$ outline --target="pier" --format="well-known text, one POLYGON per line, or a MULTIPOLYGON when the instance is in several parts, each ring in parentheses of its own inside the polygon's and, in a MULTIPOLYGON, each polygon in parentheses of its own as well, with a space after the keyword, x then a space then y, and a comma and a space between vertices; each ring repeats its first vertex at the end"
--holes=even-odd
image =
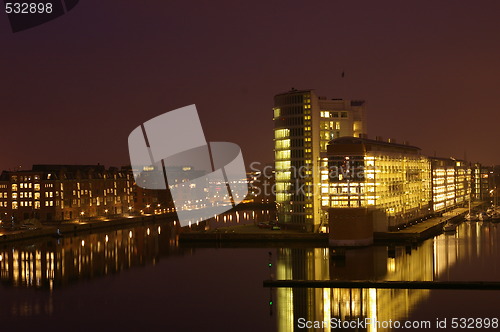
MULTIPOLYGON (((468 208, 457 208, 445 213, 441 216, 432 218, 398 231, 378 232, 374 233, 374 241, 422 241, 442 233, 443 226, 448 222, 456 224, 463 222, 465 216, 469 210, 468 208)), ((479 208, 484 204, 483 202, 473 203, 473 209, 479 208)))
POLYGON ((352 281, 338 280, 266 280, 262 283, 264 287, 293 288, 365 288, 388 289, 426 289, 459 290, 500 290, 500 282, 484 281, 370 281, 356 280, 352 281))

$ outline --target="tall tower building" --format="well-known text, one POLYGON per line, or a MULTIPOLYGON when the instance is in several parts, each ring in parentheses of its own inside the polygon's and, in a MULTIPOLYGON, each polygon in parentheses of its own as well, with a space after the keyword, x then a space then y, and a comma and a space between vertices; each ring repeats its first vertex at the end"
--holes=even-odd
POLYGON ((327 212, 321 209, 321 179, 328 176, 327 170, 321 170, 321 154, 325 153, 328 142, 336 138, 346 136, 361 137, 366 134, 366 124, 364 120, 365 102, 360 100, 329 99, 317 96, 313 90, 297 90, 292 88, 289 92, 277 94, 274 98, 274 124, 276 199, 278 211, 278 222, 289 227, 316 232, 327 219, 327 212))

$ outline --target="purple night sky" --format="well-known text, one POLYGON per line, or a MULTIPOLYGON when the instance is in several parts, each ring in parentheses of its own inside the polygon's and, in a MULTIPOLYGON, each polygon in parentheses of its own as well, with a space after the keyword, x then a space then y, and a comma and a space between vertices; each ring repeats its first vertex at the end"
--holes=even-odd
POLYGON ((129 163, 127 141, 129 133, 144 121, 170 110, 196 103, 208 141, 233 141, 242 147, 245 161, 273 162, 272 109, 274 95, 294 87, 298 89, 316 88, 317 93, 331 98, 358 98, 367 100, 369 137, 380 136, 409 141, 431 155, 462 158, 466 151, 468 159, 489 165, 500 164, 499 144, 500 78, 500 2, 496 1, 280 1, 266 2, 220 1, 216 2, 85 0, 67 14, 53 21, 19 33, 11 33, 5 13, 0 13, 0 75, 1 149, 0 170, 20 166, 27 170, 33 163, 100 164, 119 166, 129 163))

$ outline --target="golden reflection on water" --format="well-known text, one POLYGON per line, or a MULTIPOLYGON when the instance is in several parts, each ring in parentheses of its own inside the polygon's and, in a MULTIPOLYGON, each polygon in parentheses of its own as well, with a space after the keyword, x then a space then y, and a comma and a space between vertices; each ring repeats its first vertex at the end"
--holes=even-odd
MULTIPOLYGON (((329 322, 333 318, 344 321, 369 318, 375 321, 404 320, 408 315, 410 309, 428 296, 429 290, 354 289, 322 288, 311 289, 305 288, 277 288, 277 317, 278 331, 293 331, 297 326, 298 319, 303 318, 308 321, 321 321, 329 322)), ((327 248, 287 249, 278 250, 277 267, 277 279, 322 280, 338 279, 347 280, 433 280, 433 244, 429 242, 416 249, 409 255, 404 251, 397 251, 394 258, 387 257, 387 249, 383 247, 373 247, 362 250, 359 254, 346 252, 345 262, 336 262, 336 258, 330 259, 330 253, 327 248), (386 255, 381 254, 385 251, 386 255)), ((367 331, 377 331, 372 324, 367 331)), ((329 324, 322 330, 330 331, 329 324)))
POLYGON ((136 266, 156 263, 161 254, 167 254, 178 250, 174 232, 169 225, 158 226, 152 225, 123 230, 115 230, 105 233, 101 233, 57 239, 47 239, 34 245, 20 245, 0 251, 0 279, 3 284, 17 287, 52 288, 80 279, 88 279, 116 272, 136 266))
MULTIPOLYGON (((452 267, 499 252, 497 225, 488 223, 463 223, 455 235, 442 235, 414 246, 396 246, 390 249, 385 246, 375 246, 345 251, 345 256, 339 257, 329 248, 276 248, 275 279, 316 280, 412 280, 416 281, 447 280, 452 267)), ((134 267, 157 263, 161 257, 180 254, 190 249, 177 247, 175 228, 168 224, 152 224, 128 229, 56 239, 43 239, 34 244, 16 244, 0 249, 0 280, 4 286, 52 290, 82 279, 91 279, 134 267)), ((316 289, 296 288, 277 288, 275 306, 277 331, 296 331, 298 318, 314 321, 330 321, 333 317, 343 321, 368 318, 379 321, 396 320, 405 320, 413 309, 429 297, 429 290, 352 289, 320 288, 316 289)), ((53 311, 53 297, 34 296, 14 298, 7 310, 11 316, 24 317, 39 315, 51 315, 53 311)), ((242 211, 240 218, 244 219, 252 214, 242 211)), ((367 331, 378 331, 371 325, 367 331)), ((329 331, 328 327, 320 330, 329 331)))
MULTIPOLYGON (((418 281, 447 280, 450 269, 458 262, 466 262, 479 257, 486 252, 498 251, 497 241, 491 240, 491 234, 497 231, 495 224, 465 223, 460 225, 456 235, 441 235, 414 246, 397 246, 391 249, 385 246, 375 246, 345 251, 345 255, 341 255, 326 248, 284 248, 277 251, 276 280, 397 280, 418 281)), ((409 317, 412 309, 429 297, 430 290, 384 289, 292 288, 277 288, 276 314, 278 331, 293 331, 298 329, 298 319, 303 318, 308 321, 329 322, 332 318, 344 321, 370 319, 374 321, 403 321, 409 317)), ((369 325, 367 331, 379 331, 388 330, 383 328, 377 329, 375 325, 369 325)), ((319 331, 331 331, 328 323, 324 328, 315 329, 319 331)))

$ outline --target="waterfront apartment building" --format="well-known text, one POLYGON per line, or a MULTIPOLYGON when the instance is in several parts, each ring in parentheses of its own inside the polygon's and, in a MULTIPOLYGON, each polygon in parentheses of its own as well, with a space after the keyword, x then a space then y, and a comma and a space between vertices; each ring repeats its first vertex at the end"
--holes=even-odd
POLYGON ((476 198, 482 200, 488 200, 492 199, 493 192, 489 191, 495 188, 495 176, 494 167, 489 167, 482 165, 479 163, 475 163, 473 171, 474 173, 473 180, 474 178, 473 189, 473 193, 476 198))
POLYGON ((313 90, 299 90, 293 89, 287 92, 278 94, 274 97, 274 137, 276 196, 278 222, 285 227, 295 228, 310 231, 318 231, 325 216, 325 212, 321 209, 320 182, 320 155, 326 151, 328 142, 339 137, 348 136, 361 137, 366 134, 365 107, 365 102, 361 100, 328 99, 317 95, 313 90))
POLYGON ((329 222, 330 244, 339 246, 358 245, 366 245, 373 242, 373 233, 399 230, 409 226, 425 218, 448 211, 455 208, 467 206, 471 199, 484 200, 484 196, 474 194, 475 182, 481 193, 489 193, 490 185, 482 179, 487 171, 481 171, 478 165, 471 167, 466 161, 453 158, 424 157, 418 147, 395 143, 394 140, 385 141, 381 139, 373 140, 365 138, 341 137, 330 142, 326 155, 328 166, 322 169, 322 191, 321 198, 323 208, 329 212, 329 222))
POLYGON ((472 199, 471 195, 473 170, 464 160, 459 160, 452 158, 443 158, 429 157, 432 170, 432 210, 435 212, 443 212, 460 206, 464 206, 472 199))
POLYGON ((44 221, 82 219, 99 216, 108 216, 126 213, 133 211, 133 190, 134 180, 130 170, 113 168, 106 169, 101 165, 34 165, 31 170, 19 171, 4 171, 0 176, 0 215, 2 221, 21 221, 27 219, 38 219, 44 221))
POLYGON ((423 217, 429 214, 431 201, 431 170, 429 160, 421 152, 418 147, 364 138, 348 137, 341 137, 330 142, 327 151, 328 168, 323 168, 321 199, 323 208, 329 211, 330 232, 337 245, 350 244, 360 245, 372 243, 373 239, 373 232, 397 229, 409 221, 423 217))

